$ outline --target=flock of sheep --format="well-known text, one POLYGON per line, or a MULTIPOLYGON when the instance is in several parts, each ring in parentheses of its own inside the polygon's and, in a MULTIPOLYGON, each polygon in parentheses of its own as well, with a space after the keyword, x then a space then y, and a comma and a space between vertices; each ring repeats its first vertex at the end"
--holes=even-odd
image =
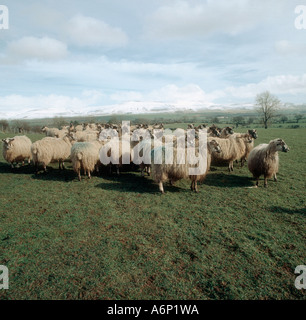
MULTIPOLYGON (((59 169, 64 169, 64 160, 70 160, 76 173, 81 181, 81 170, 91 179, 91 173, 102 165, 100 151, 107 141, 111 144, 111 140, 101 140, 101 133, 106 128, 116 133, 120 142, 120 147, 118 157, 119 161, 110 161, 110 166, 115 165, 118 173, 125 157, 124 151, 129 150, 129 163, 134 162, 132 149, 141 152, 149 147, 151 158, 158 150, 152 145, 157 131, 161 135, 164 145, 160 151, 164 152, 165 140, 163 124, 131 126, 127 131, 131 136, 142 130, 148 131, 150 139, 144 140, 142 134, 132 141, 123 140, 122 136, 127 129, 122 125, 98 124, 84 124, 75 126, 66 126, 61 129, 44 127, 42 129, 46 137, 33 143, 27 136, 19 136, 3 139, 3 158, 14 167, 14 163, 24 162, 26 159, 30 163, 32 159, 37 174, 39 165, 42 164, 44 171, 47 171, 47 166, 52 162, 59 162, 59 169)), ((276 182, 279 162, 278 151, 286 152, 290 150, 282 139, 271 140, 268 144, 261 144, 254 148, 254 141, 257 137, 257 130, 249 130, 245 133, 234 133, 231 127, 221 129, 214 125, 207 128, 204 124, 197 127, 188 124, 188 129, 194 129, 196 134, 193 143, 195 147, 199 147, 199 138, 198 134, 204 127, 207 131, 207 153, 205 170, 199 174, 190 174, 190 163, 180 162, 178 154, 187 154, 187 149, 179 145, 174 136, 173 153, 173 160, 172 164, 164 163, 136 163, 140 166, 142 175, 146 171, 149 176, 152 171, 153 180, 158 183, 160 192, 164 193, 163 183, 168 181, 172 184, 181 179, 191 179, 191 191, 198 192, 197 182, 204 180, 209 170, 211 165, 226 165, 229 171, 233 171, 233 163, 240 161, 242 167, 247 159, 249 169, 256 180, 256 188, 260 176, 264 174, 264 186, 267 187, 267 179, 273 177, 276 182)), ((115 150, 110 147, 107 152, 108 157, 115 150)))

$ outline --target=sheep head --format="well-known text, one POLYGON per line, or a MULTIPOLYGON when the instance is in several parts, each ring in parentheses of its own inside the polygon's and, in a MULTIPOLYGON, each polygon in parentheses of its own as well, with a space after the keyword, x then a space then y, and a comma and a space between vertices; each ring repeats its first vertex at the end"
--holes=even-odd
POLYGON ((209 142, 209 146, 210 146, 212 152, 222 153, 220 152, 222 151, 220 146, 218 142, 216 140, 212 140, 209 142))
POLYGON ((276 151, 287 152, 290 150, 288 146, 285 142, 284 140, 280 139, 277 139, 273 140, 273 142, 274 143, 276 147, 276 151))
POLYGON ((9 150, 10 149, 13 147, 12 143, 14 140, 14 138, 5 138, 7 139, 2 139, 2 140, 4 144, 5 149, 9 150))
POLYGON ((251 129, 247 131, 249 132, 248 133, 252 136, 253 139, 257 139, 258 135, 257 137, 257 133, 256 129, 251 129))

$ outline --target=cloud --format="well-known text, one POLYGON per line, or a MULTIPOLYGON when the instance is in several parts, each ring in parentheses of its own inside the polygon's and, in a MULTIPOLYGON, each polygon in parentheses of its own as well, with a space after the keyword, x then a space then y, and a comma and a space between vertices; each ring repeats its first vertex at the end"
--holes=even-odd
POLYGON ((35 37, 24 37, 22 38, 8 43, 6 53, 6 57, 13 60, 25 60, 29 59, 48 60, 59 60, 64 58, 68 55, 67 45, 60 41, 52 38, 46 37, 39 38, 35 37))
POLYGON ((275 48, 276 52, 282 55, 292 55, 290 54, 299 55, 304 55, 306 51, 306 44, 304 43, 296 43, 284 40, 283 40, 275 43, 275 48))
MULTIPOLYGON (((184 38, 192 36, 206 36, 215 33, 220 33, 234 35, 242 32, 257 25, 263 20, 269 17, 269 10, 266 9, 271 5, 275 4, 275 1, 268 0, 264 5, 248 0, 235 0, 229 1, 223 0, 217 1, 193 2, 198 4, 192 5, 191 1, 185 1, 181 0, 174 1, 169 5, 161 6, 147 18, 148 22, 145 28, 146 33, 152 36, 166 38, 184 38)), ((275 6, 274 13, 278 10, 275 6)))
POLYGON ((113 27, 102 21, 91 17, 87 17, 82 15, 77 15, 68 21, 66 28, 66 33, 72 42, 73 43, 79 46, 94 47, 98 46, 115 47, 120 47, 125 46, 128 42, 128 38, 126 34, 119 28, 113 27))
POLYGON ((271 76, 263 80, 258 83, 252 83, 242 86, 237 87, 231 86, 222 91, 216 91, 213 93, 215 96, 220 98, 229 96, 240 99, 243 98, 250 98, 254 99, 256 95, 264 91, 268 90, 273 94, 284 95, 288 95, 305 94, 306 84, 306 73, 298 76, 291 75, 287 75, 271 76))

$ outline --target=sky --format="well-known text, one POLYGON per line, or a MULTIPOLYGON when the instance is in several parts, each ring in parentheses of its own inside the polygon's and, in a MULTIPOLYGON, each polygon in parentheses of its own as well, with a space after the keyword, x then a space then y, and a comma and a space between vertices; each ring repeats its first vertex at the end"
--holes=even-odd
POLYGON ((211 108, 215 106, 252 105, 257 94, 268 90, 282 101, 297 104, 306 103, 306 0, 300 0, 200 0, 92 0, 88 1, 74 0, 26 0, 2 0, 1 4, 9 9, 9 29, 0 29, 0 118, 37 117, 71 114, 130 112, 141 112, 211 108), (303 11, 295 8, 300 5, 305 6, 305 16, 303 11))

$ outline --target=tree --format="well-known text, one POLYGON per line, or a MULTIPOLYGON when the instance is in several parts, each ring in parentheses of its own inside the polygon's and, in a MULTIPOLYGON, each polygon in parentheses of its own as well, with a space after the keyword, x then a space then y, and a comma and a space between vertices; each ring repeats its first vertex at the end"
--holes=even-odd
POLYGON ((284 124, 287 120, 288 122, 288 117, 286 116, 282 116, 280 119, 280 121, 284 124))
POLYGON ((12 125, 11 125, 14 130, 14 132, 21 133, 26 133, 30 131, 31 129, 29 123, 23 120, 14 120, 13 122, 12 120, 12 125))
POLYGON ((2 128, 2 131, 5 132, 9 129, 9 124, 7 120, 0 120, 0 128, 2 128))
POLYGON ((57 116, 53 118, 53 123, 52 125, 56 128, 61 129, 61 127, 67 125, 68 123, 64 118, 60 116, 61 117, 57 117, 57 116))
POLYGON ((296 114, 295 117, 297 124, 299 121, 300 120, 304 117, 300 114, 296 114))
POLYGON ((254 117, 249 117, 247 123, 249 125, 253 124, 255 119, 254 117))
POLYGON ((279 99, 271 94, 268 90, 256 96, 256 111, 261 115, 262 119, 265 129, 269 128, 268 127, 268 123, 272 120, 272 118, 276 116, 276 112, 279 108, 281 103, 279 99))
POLYGON ((237 116, 233 118, 233 122, 236 127, 237 129, 239 125, 243 125, 245 124, 245 120, 244 117, 240 116, 237 116))
POLYGON ((214 117, 213 119, 212 117, 212 123, 219 124, 220 122, 220 121, 218 117, 214 117))

